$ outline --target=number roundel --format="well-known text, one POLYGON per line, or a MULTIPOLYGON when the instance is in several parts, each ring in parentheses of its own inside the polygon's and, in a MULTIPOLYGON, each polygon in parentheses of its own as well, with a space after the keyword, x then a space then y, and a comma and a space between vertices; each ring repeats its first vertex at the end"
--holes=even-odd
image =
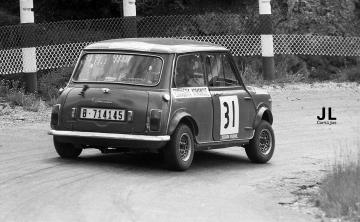
POLYGON ((221 117, 220 122, 220 135, 224 135, 237 134, 239 131, 239 105, 237 96, 221 96, 223 97, 219 97, 220 103, 220 113, 221 117))

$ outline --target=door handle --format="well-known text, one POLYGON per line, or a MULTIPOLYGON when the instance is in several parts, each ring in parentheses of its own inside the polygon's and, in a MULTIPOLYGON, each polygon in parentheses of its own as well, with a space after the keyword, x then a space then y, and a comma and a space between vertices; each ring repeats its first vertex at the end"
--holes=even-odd
POLYGON ((252 100, 252 98, 250 97, 244 97, 244 100, 252 100))

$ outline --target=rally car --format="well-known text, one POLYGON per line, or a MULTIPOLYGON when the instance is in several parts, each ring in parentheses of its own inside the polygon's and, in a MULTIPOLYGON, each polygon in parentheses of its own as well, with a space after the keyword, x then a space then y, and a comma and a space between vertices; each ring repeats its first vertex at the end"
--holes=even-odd
POLYGON ((228 49, 214 44, 187 40, 150 38, 146 39, 134 38, 102 41, 87 46, 82 52, 67 86, 62 90, 57 102, 52 109, 50 134, 53 138, 55 149, 61 158, 77 158, 85 148, 96 148, 104 152, 118 152, 135 151, 144 149, 161 153, 167 166, 175 170, 187 170, 192 163, 195 151, 238 146, 244 147, 251 162, 264 163, 271 159, 275 146, 275 139, 272 127, 273 117, 271 109, 272 101, 270 96, 266 91, 253 87, 245 86, 237 67, 228 49))

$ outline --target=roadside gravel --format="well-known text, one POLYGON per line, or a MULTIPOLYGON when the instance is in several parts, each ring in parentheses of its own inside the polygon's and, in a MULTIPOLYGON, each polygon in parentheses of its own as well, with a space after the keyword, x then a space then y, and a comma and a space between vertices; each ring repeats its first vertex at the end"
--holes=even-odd
POLYGON ((49 122, 50 120, 51 111, 51 107, 50 107, 44 103, 46 102, 41 102, 39 105, 39 110, 36 112, 24 110, 23 107, 18 106, 12 107, 8 103, 4 102, 0 102, 0 129, 6 127, 13 126, 17 126, 29 123, 34 123, 49 122))

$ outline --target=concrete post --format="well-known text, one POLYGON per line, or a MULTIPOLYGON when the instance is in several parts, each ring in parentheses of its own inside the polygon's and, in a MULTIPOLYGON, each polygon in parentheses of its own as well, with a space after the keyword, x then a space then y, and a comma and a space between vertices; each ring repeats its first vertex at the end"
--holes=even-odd
POLYGON ((136 0, 123 0, 123 13, 125 21, 124 25, 125 37, 129 38, 133 38, 137 37, 137 30, 136 11, 136 0))
MULTIPOLYGON (((23 73, 25 78, 25 83, 26 91, 34 93, 37 92, 37 74, 36 55, 36 51, 35 47, 23 47, 22 50, 23 69, 23 73)), ((33 0, 20 0, 20 22, 23 23, 34 23, 33 0)), ((22 36, 23 40, 23 43, 27 41, 24 39, 28 36, 23 35, 25 36, 22 36)))
POLYGON ((274 54, 273 33, 273 29, 271 11, 271 0, 259 0, 260 28, 261 26, 261 42, 263 62, 263 78, 266 80, 272 80, 274 79, 275 69, 274 54))

